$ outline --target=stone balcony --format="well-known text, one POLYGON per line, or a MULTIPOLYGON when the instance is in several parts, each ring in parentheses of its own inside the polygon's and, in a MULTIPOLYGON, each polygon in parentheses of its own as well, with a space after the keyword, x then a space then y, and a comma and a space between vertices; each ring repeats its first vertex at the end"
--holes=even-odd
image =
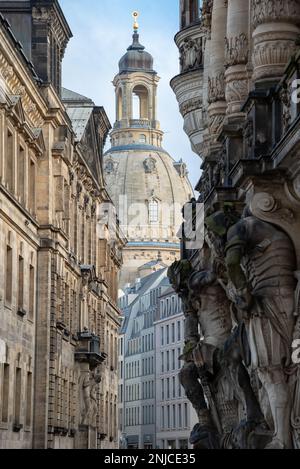
POLYGON ((180 53, 180 74, 173 78, 171 82, 171 86, 176 96, 179 105, 180 111, 184 119, 184 129, 190 140, 194 152, 201 156, 202 152, 204 127, 203 112, 203 92, 204 70, 203 66, 204 58, 204 42, 205 32, 201 25, 200 20, 179 31, 175 37, 175 41, 180 53))
POLYGON ((106 359, 106 355, 100 351, 100 338, 93 334, 87 331, 78 334, 78 345, 75 352, 75 360, 81 363, 89 363, 92 369, 98 365, 102 363, 106 359))

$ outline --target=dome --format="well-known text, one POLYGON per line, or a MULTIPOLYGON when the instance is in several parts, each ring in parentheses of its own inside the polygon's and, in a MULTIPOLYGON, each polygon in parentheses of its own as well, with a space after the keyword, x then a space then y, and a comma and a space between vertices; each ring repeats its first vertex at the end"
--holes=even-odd
POLYGON ((127 53, 122 57, 119 63, 119 72, 122 73, 138 71, 143 71, 155 73, 153 69, 153 58, 150 53, 145 51, 145 47, 140 44, 139 39, 139 34, 134 32, 133 37, 133 42, 131 46, 127 49, 127 53))
POLYGON ((177 230, 179 229, 182 219, 182 208, 193 196, 193 191, 188 179, 186 166, 182 161, 177 162, 162 148, 138 145, 125 145, 121 147, 112 147, 104 156, 104 172, 108 191, 116 207, 122 222, 122 216, 119 212, 125 207, 119 205, 124 203, 120 197, 126 196, 126 202, 128 209, 126 222, 130 225, 132 221, 137 219, 137 211, 143 211, 142 221, 132 223, 133 229, 126 233, 128 240, 133 243, 141 243, 145 246, 149 243, 155 243, 158 250, 167 246, 178 246, 177 230))

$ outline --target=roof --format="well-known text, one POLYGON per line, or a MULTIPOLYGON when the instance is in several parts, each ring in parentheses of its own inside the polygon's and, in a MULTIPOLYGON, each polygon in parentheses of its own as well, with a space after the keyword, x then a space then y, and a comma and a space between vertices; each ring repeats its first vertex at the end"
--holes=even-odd
POLYGON ((65 88, 62 88, 62 100, 66 106, 68 115, 71 120, 73 129, 76 135, 76 140, 81 141, 90 118, 92 114, 95 107, 94 103, 91 99, 79 94, 65 88))
POLYGON ((164 268, 153 273, 148 276, 141 279, 141 286, 138 292, 138 295, 136 299, 132 302, 130 306, 123 311, 124 315, 124 320, 121 329, 120 334, 125 333, 127 328, 133 306, 139 301, 140 297, 144 295, 147 291, 151 289, 151 285, 157 280, 158 280, 160 276, 167 273, 167 268, 164 268))
POLYGON ((63 101, 69 103, 81 103, 82 105, 86 104, 95 106, 94 102, 89 98, 73 91, 65 88, 62 88, 61 95, 63 101))
POLYGON ((136 31, 133 35, 133 40, 132 44, 128 47, 127 52, 121 59, 119 63, 119 72, 122 73, 141 71, 153 73, 157 73, 153 69, 153 58, 151 54, 145 51, 145 47, 140 44, 139 39, 139 35, 136 31))

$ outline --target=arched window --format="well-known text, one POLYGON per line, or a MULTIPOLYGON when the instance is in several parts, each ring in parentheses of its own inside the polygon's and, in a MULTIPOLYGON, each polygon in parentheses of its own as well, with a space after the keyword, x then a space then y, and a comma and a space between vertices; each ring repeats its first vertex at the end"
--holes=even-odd
POLYGON ((149 117, 149 95, 148 91, 146 87, 142 85, 138 85, 133 89, 132 96, 132 119, 148 119, 149 117))
POLYGON ((142 134, 140 134, 139 141, 142 145, 143 144, 147 143, 147 140, 146 135, 142 134))
POLYGON ((159 205, 157 201, 153 199, 149 202, 149 221, 151 224, 158 223, 159 221, 159 205))
POLYGON ((122 90, 120 87, 117 93, 117 120, 121 120, 123 117, 123 95, 122 90))

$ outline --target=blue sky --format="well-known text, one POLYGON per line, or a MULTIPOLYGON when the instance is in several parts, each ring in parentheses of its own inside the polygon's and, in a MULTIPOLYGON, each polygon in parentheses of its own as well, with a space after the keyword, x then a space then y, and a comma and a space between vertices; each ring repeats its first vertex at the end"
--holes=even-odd
POLYGON ((179 0, 60 0, 61 6, 73 32, 74 36, 68 46, 63 65, 63 82, 64 86, 89 97, 93 99, 97 105, 104 106, 111 122, 115 121, 114 87, 111 83, 118 70, 118 61, 131 43, 132 27, 133 22, 131 14, 134 10, 140 11, 140 41, 153 56, 155 68, 161 78, 158 97, 158 118, 165 133, 164 148, 178 161, 181 157, 187 164, 189 169, 191 181, 194 187, 200 175, 200 159, 192 152, 188 138, 183 130, 183 120, 179 112, 177 101, 169 85, 171 78, 178 74, 179 68, 178 51, 173 39, 179 27, 179 0))

